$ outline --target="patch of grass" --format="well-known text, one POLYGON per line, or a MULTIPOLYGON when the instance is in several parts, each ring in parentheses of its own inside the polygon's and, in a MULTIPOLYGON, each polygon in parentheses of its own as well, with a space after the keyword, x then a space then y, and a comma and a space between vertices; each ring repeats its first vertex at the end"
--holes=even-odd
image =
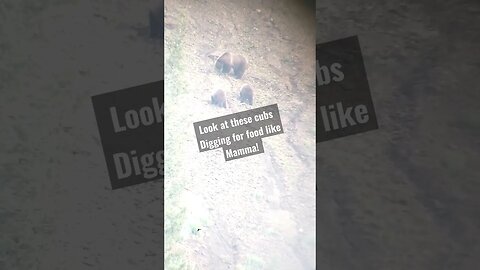
POLYGON ((169 270, 173 269, 174 270, 178 269, 181 270, 188 270, 193 269, 188 263, 182 253, 176 252, 168 252, 169 255, 165 257, 165 269, 169 270))
POLYGON ((272 228, 268 228, 265 230, 265 234, 270 237, 275 238, 279 237, 281 236, 279 232, 278 234, 278 231, 272 228))
MULTIPOLYGON (((165 184, 165 226, 164 230, 165 238, 165 269, 172 270, 176 270, 193 269, 186 256, 182 250, 175 249, 175 244, 183 241, 182 232, 186 217, 186 209, 180 205, 180 199, 185 183, 179 176, 181 175, 177 168, 179 168, 176 163, 181 162, 175 156, 180 150, 177 143, 166 143, 164 150, 174 156, 169 156, 170 165, 165 168, 165 178, 169 180, 165 184)), ((165 104, 176 104, 176 98, 185 89, 186 83, 183 79, 182 75, 185 71, 183 41, 186 33, 185 28, 184 18, 179 18, 179 25, 175 33, 165 40, 165 91, 165 104)), ((169 138, 175 138, 174 129, 166 129, 169 138)), ((167 106, 165 111, 169 112, 170 110, 167 106)))
POLYGON ((264 193, 258 190, 256 190, 254 194, 255 194, 255 198, 257 202, 263 202, 265 199, 265 195, 263 194, 264 193))
POLYGON ((245 261, 245 263, 238 268, 241 270, 256 270, 265 269, 265 263, 260 257, 253 255, 249 255, 245 261))
POLYGON ((169 35, 169 37, 165 42, 165 89, 169 89, 165 94, 166 99, 166 104, 176 104, 167 102, 169 101, 174 101, 174 99, 186 89, 186 83, 183 79, 183 75, 186 71, 186 66, 184 56, 184 40, 186 31, 185 22, 185 17, 181 16, 178 20, 178 26, 176 30, 175 29, 175 34, 169 35))
POLYGON ((173 252, 173 248, 176 242, 179 242, 181 239, 181 231, 185 217, 185 209, 178 206, 178 194, 180 194, 181 183, 177 183, 172 185, 168 192, 166 189, 165 203, 166 201, 165 210, 165 225, 164 229, 165 241, 165 269, 186 269, 187 263, 186 259, 184 255, 178 252, 173 252))
POLYGON ((284 57, 280 59, 281 64, 282 64, 286 66, 295 66, 296 63, 295 62, 292 58, 291 56, 287 56, 289 57, 284 57))

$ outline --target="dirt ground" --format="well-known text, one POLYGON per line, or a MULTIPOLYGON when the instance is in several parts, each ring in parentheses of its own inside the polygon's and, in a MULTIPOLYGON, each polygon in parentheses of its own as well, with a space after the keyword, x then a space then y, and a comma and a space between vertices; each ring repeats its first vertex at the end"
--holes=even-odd
POLYGON ((167 94, 165 110, 168 120, 177 124, 166 127, 166 145, 169 156, 166 172, 166 265, 168 269, 283 269, 315 269, 315 113, 314 62, 304 59, 314 59, 314 12, 295 1, 166 1, 165 74, 167 94), (277 103, 285 133, 264 139, 265 153, 225 163, 221 149, 199 153, 193 128, 194 122, 277 103), (224 50, 242 54, 249 60, 249 67, 244 77, 239 80, 217 74, 214 69, 214 61, 207 56, 213 54, 220 55, 224 50), (219 108, 209 104, 210 96, 218 87, 227 90, 230 109, 219 108), (243 83, 251 84, 255 90, 253 107, 238 102, 238 90, 243 83), (170 213, 175 207, 184 209, 184 214, 170 213), (175 230, 174 220, 180 220, 182 230, 175 230))

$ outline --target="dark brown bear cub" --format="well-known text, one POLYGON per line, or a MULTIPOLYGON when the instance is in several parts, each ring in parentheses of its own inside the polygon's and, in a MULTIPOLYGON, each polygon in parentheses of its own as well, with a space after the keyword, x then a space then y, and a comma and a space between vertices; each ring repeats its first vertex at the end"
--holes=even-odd
POLYGON ((250 105, 253 105, 253 91, 252 87, 247 84, 244 84, 240 89, 240 101, 244 103, 246 103, 250 105))
POLYGON ((227 108, 227 103, 226 94, 224 90, 218 89, 211 97, 211 102, 212 104, 220 107, 227 108))

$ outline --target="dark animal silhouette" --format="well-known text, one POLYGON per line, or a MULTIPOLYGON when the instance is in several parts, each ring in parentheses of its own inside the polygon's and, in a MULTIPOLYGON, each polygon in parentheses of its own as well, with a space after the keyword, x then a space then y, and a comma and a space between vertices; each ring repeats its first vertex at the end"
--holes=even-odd
POLYGON ((244 103, 246 103, 250 105, 253 105, 253 91, 252 87, 247 84, 244 84, 240 89, 240 101, 244 103))
POLYGON ((215 67, 217 71, 223 74, 233 74, 234 78, 241 79, 245 72, 248 67, 248 63, 245 57, 241 55, 235 54, 229 52, 225 52, 219 57, 217 59, 215 63, 215 67))
POLYGON ((240 79, 242 78, 245 72, 248 67, 248 64, 246 58, 241 55, 233 55, 232 58, 232 67, 235 78, 240 79))
POLYGON ((232 69, 232 55, 228 52, 226 52, 219 57, 218 58, 215 63, 215 68, 221 73, 229 74, 232 69))
POLYGON ((218 89, 211 97, 211 102, 212 104, 220 107, 226 108, 228 107, 226 95, 225 91, 218 89))

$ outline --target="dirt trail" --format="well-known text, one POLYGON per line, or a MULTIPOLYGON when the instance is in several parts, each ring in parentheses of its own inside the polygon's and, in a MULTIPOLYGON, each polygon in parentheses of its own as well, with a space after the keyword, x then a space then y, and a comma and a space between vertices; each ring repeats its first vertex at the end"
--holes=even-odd
POLYGON ((166 114, 172 122, 185 125, 166 130, 167 147, 174 149, 175 156, 169 158, 177 165, 166 168, 166 192, 178 183, 183 183, 178 207, 184 207, 185 213, 180 240, 166 248, 185 254, 188 258, 186 263, 199 269, 315 269, 315 165, 314 121, 315 117, 314 66, 305 66, 302 59, 314 59, 314 13, 302 22, 299 15, 302 10, 294 5, 287 5, 285 1, 255 5, 247 1, 226 3, 222 1, 192 1, 188 4, 166 1, 166 24, 172 26, 165 33, 166 89, 177 89, 166 94, 166 114), (285 133, 263 140, 266 153, 230 162, 224 162, 223 153, 219 150, 198 153, 193 126, 194 122, 275 103, 278 104, 285 133), (249 59, 250 65, 244 77, 240 80, 220 76, 214 72, 212 59, 208 58, 209 52, 228 50, 244 54, 249 59), (219 87, 230 90, 228 96, 231 107, 227 109, 213 107, 209 102, 210 92, 219 87), (257 89, 253 107, 239 103, 237 89, 244 83, 248 83, 257 89), (183 135, 178 130, 186 130, 183 135))

